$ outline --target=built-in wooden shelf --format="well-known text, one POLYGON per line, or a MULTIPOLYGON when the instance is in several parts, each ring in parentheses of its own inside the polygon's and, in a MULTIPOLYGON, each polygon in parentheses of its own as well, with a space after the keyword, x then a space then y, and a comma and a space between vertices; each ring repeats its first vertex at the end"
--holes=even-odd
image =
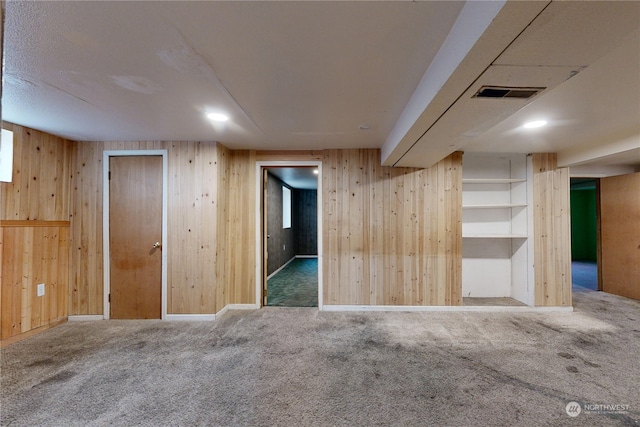
POLYGON ((462 199, 462 294, 466 297, 493 298, 509 298, 528 303, 532 301, 529 268, 529 254, 532 244, 529 238, 531 221, 529 209, 531 205, 528 165, 529 160, 524 154, 498 153, 466 153, 463 158, 462 199))
POLYGON ((494 178, 496 179, 462 179, 462 184, 510 184, 515 183, 526 182, 526 179, 512 178, 500 179, 494 178))
POLYGON ((503 209, 510 208, 527 207, 527 204, 488 204, 484 205, 463 205, 462 208, 465 209, 503 209))

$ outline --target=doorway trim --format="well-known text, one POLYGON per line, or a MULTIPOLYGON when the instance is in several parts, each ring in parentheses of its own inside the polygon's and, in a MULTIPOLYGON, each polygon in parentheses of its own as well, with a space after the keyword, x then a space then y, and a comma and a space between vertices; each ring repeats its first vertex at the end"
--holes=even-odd
POLYGON ((323 266, 322 221, 322 161, 318 160, 303 161, 256 161, 256 269, 256 307, 263 307, 262 294, 263 287, 262 278, 263 267, 262 228, 262 174, 263 168, 274 167, 316 167, 318 171, 317 202, 317 225, 318 279, 318 309, 323 311, 323 303, 322 294, 323 285, 322 264, 323 266))
POLYGON ((110 211, 109 200, 109 169, 110 157, 131 156, 162 156, 162 235, 161 278, 161 319, 166 321, 167 315, 167 217, 168 204, 167 200, 168 188, 168 152, 165 148, 161 150, 107 150, 103 151, 103 262, 104 266, 103 277, 103 318, 107 321, 110 317, 110 304, 109 300, 110 286, 110 248, 109 237, 110 233, 109 220, 110 211))

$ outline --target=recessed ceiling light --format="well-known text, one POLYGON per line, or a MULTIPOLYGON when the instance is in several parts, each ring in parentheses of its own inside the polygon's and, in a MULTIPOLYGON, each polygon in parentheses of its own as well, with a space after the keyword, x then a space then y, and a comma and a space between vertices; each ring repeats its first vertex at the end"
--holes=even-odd
POLYGON ((319 170, 318 169, 314 169, 313 172, 316 176, 317 175, 319 174, 319 170))
POLYGON ((219 113, 208 113, 207 116, 207 118, 213 121, 220 122, 224 122, 228 120, 229 118, 227 115, 219 113))
POLYGON ((536 121, 531 121, 524 124, 523 127, 527 129, 532 129, 542 127, 546 125, 548 121, 544 120, 534 120, 536 121))

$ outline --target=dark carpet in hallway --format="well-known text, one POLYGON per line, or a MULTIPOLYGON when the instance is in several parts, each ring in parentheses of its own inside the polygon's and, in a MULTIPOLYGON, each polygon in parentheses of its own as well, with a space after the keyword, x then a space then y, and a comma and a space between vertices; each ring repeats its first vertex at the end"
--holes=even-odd
POLYGON ((318 307, 318 265, 317 258, 296 258, 287 265, 279 272, 269 279, 267 283, 267 306, 273 306, 300 307, 318 307))

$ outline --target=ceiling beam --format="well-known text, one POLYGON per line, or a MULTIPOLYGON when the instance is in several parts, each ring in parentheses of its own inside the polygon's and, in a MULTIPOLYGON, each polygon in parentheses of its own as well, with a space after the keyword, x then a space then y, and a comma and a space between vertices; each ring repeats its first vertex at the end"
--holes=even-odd
POLYGON ((396 165, 411 148, 437 121, 509 45, 535 18, 550 2, 534 2, 501 1, 497 2, 467 2, 443 45, 424 75, 381 150, 382 164, 388 166, 396 165))

